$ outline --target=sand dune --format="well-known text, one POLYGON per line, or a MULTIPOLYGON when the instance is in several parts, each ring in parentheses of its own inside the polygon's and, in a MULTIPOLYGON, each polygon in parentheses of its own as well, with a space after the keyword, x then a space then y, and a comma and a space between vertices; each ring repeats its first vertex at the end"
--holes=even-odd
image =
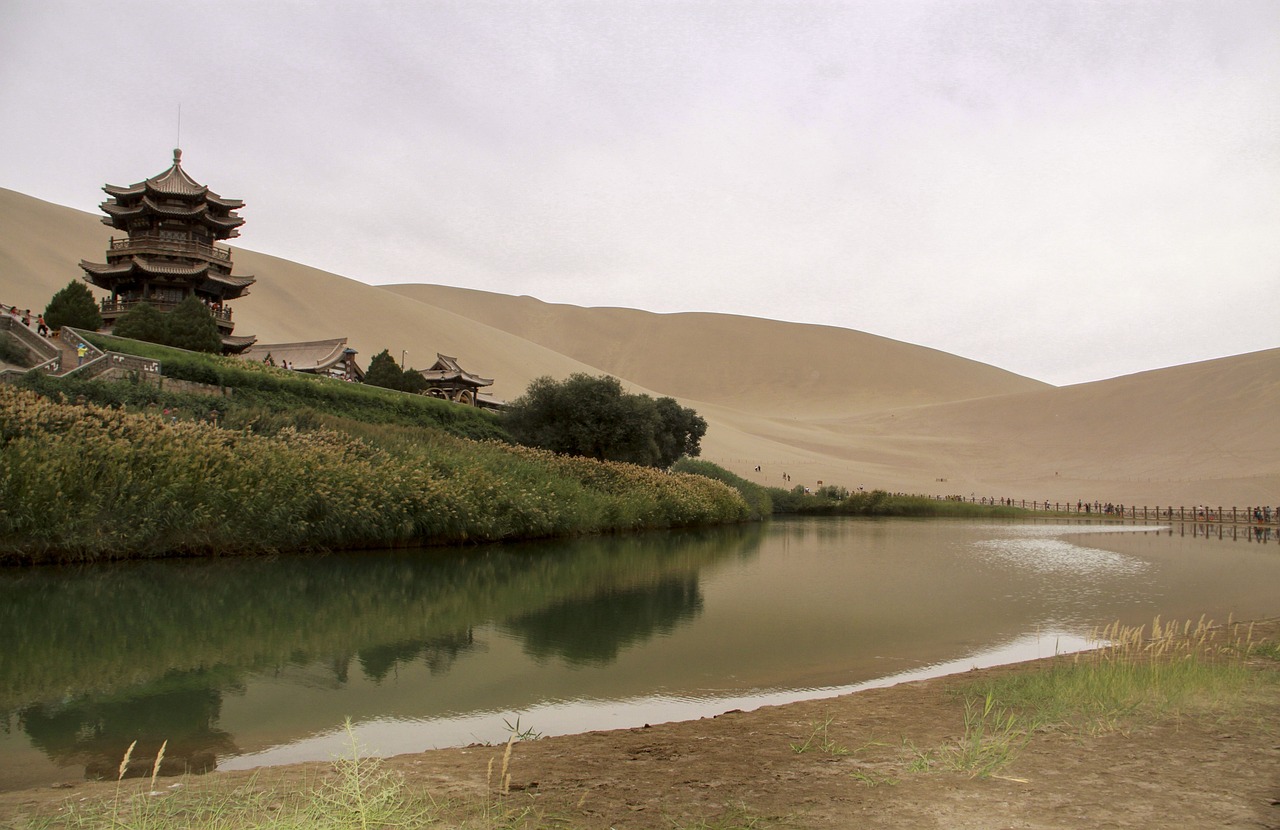
POLYGON ((847 329, 710 313, 657 314, 627 308, 589 308, 545 303, 531 297, 517 297, 435 285, 391 285, 383 289, 462 314, 597 367, 606 372, 680 398, 718 404, 762 415, 830 416, 1018 392, 1047 387, 1043 383, 939 351, 847 329))
MULTIPOLYGON (((459 358, 465 368, 496 380, 493 391, 500 399, 518 396, 533 377, 612 373, 637 391, 674 396, 697 408, 710 422, 703 456, 767 484, 832 483, 918 492, 1072 501, 1087 499, 1143 504, 1248 504, 1280 500, 1280 349, 1060 388, 945 353, 856 331, 717 314, 655 314, 629 309, 576 307, 458 288, 424 285, 370 286, 307 266, 235 248, 236 271, 258 276, 250 295, 234 303, 238 333, 255 334, 265 343, 347 336, 363 362, 385 347, 412 365, 427 366, 439 351, 459 358)), ((42 309, 52 293, 80 275, 79 258, 100 260, 111 232, 92 215, 0 189, 0 302, 42 309)))

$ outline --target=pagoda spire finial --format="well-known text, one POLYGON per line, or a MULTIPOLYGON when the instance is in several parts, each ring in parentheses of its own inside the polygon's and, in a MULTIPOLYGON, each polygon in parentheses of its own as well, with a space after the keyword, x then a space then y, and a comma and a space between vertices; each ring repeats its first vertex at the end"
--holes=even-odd
POLYGON ((178 148, 173 149, 173 163, 175 166, 179 166, 181 161, 181 157, 182 151, 178 148))

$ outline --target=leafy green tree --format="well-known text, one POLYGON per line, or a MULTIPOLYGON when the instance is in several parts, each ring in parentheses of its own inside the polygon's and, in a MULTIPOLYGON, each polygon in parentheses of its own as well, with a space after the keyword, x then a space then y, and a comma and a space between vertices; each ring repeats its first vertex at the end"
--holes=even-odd
POLYGON ((151 304, 147 302, 140 302, 119 318, 113 326, 112 333, 117 336, 136 340, 163 344, 167 343, 168 326, 163 314, 151 304))
POLYGON ((165 315, 166 331, 166 344, 176 347, 196 351, 217 353, 221 351, 222 341, 216 322, 209 308, 197 297, 193 295, 183 300, 173 311, 165 315))
POLYGON ((44 312, 45 323, 54 330, 66 326, 93 331, 100 329, 103 324, 98 305, 88 287, 81 282, 73 280, 65 287, 53 295, 44 312))
POLYGON ((428 386, 428 382, 420 372, 411 367, 402 373, 400 389, 403 391, 416 394, 422 393, 428 386))
POLYGON ((365 374, 364 383, 370 385, 393 389, 402 389, 403 383, 403 372, 387 348, 373 357, 365 374))
POLYGON ((697 457, 700 453, 700 442, 707 430, 707 423, 695 410, 681 406, 674 398, 664 397, 656 400, 655 405, 659 419, 659 426, 656 437, 659 455, 657 466, 664 468, 669 467, 682 457, 697 457))
POLYGON ((696 455, 707 424, 692 410, 683 408, 670 398, 657 402, 648 396, 625 393, 619 380, 612 377, 593 377, 580 372, 563 381, 556 381, 549 377, 536 378, 521 397, 511 403, 504 415, 504 424, 516 442, 551 450, 558 453, 662 467, 667 467, 683 454, 696 455))

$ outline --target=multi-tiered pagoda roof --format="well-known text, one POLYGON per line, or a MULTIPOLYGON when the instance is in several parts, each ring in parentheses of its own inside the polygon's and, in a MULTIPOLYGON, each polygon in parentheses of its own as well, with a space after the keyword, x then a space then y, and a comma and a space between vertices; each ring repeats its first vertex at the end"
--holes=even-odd
POLYGON ((108 327, 137 303, 146 302, 166 312, 193 294, 210 308, 222 336, 224 352, 241 352, 257 338, 234 336, 230 308, 224 304, 245 295, 256 278, 232 273, 231 251, 214 242, 236 237, 244 220, 236 213, 245 204, 241 200, 222 197, 189 176, 181 167, 181 150, 174 149, 173 165, 162 173, 129 186, 104 185, 109 199, 102 203, 103 223, 127 234, 124 238, 112 237, 104 264, 81 260, 85 280, 112 293, 100 303, 104 322, 108 327))

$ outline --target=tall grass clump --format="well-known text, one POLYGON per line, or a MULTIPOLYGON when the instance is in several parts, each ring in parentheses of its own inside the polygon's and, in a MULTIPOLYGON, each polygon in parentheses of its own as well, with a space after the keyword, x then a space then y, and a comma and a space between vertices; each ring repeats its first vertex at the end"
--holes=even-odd
MULTIPOLYGON (((366 755, 347 722, 350 752, 335 759, 329 769, 307 779, 301 787, 273 787, 260 785, 255 779, 236 788, 223 785, 214 778, 187 777, 159 792, 152 777, 149 790, 124 783, 133 747, 124 755, 113 795, 107 799, 80 798, 66 802, 56 816, 31 818, 27 826, 51 830, 97 828, 128 830, 361 830, 428 827, 441 822, 441 807, 429 792, 410 789, 401 774, 387 769, 380 759, 366 755)), ((464 819, 480 812, 479 808, 463 808, 464 819)))
POLYGON ((1029 512, 1018 507, 989 504, 977 504, 933 497, 889 492, 877 489, 851 492, 840 486, 827 486, 808 493, 802 485, 789 490, 773 487, 765 488, 771 499, 774 514, 828 515, 880 517, 905 517, 1000 518, 1024 516, 1029 512))
POLYGON ((743 520, 748 510, 735 490, 698 476, 672 475, 632 465, 566 458, 495 442, 474 442, 428 428, 355 423, 319 417, 316 429, 302 430, 290 424, 260 434, 250 424, 239 430, 148 412, 61 403, 24 390, 0 387, 0 561, 37 561, 339 549, 487 541, 699 525, 743 520), (347 430, 334 429, 326 423, 345 423, 347 430))
POLYGON ((966 690, 969 696, 992 699, 1034 723, 1078 729, 1088 732, 1108 731, 1169 716, 1242 708, 1259 686, 1280 681, 1280 665, 1273 661, 1260 672, 1253 663, 1262 651, 1252 638, 1252 626, 1233 624, 1219 627, 1206 620, 1165 625, 1157 617, 1151 626, 1127 627, 1116 623, 1094 634, 1101 647, 1066 658, 1044 669, 985 679, 966 690))
POLYGON ((711 462, 695 458, 683 457, 672 466, 673 471, 703 476, 723 483, 737 490, 748 506, 752 520, 770 516, 774 511, 773 499, 770 494, 770 489, 747 480, 711 462))

